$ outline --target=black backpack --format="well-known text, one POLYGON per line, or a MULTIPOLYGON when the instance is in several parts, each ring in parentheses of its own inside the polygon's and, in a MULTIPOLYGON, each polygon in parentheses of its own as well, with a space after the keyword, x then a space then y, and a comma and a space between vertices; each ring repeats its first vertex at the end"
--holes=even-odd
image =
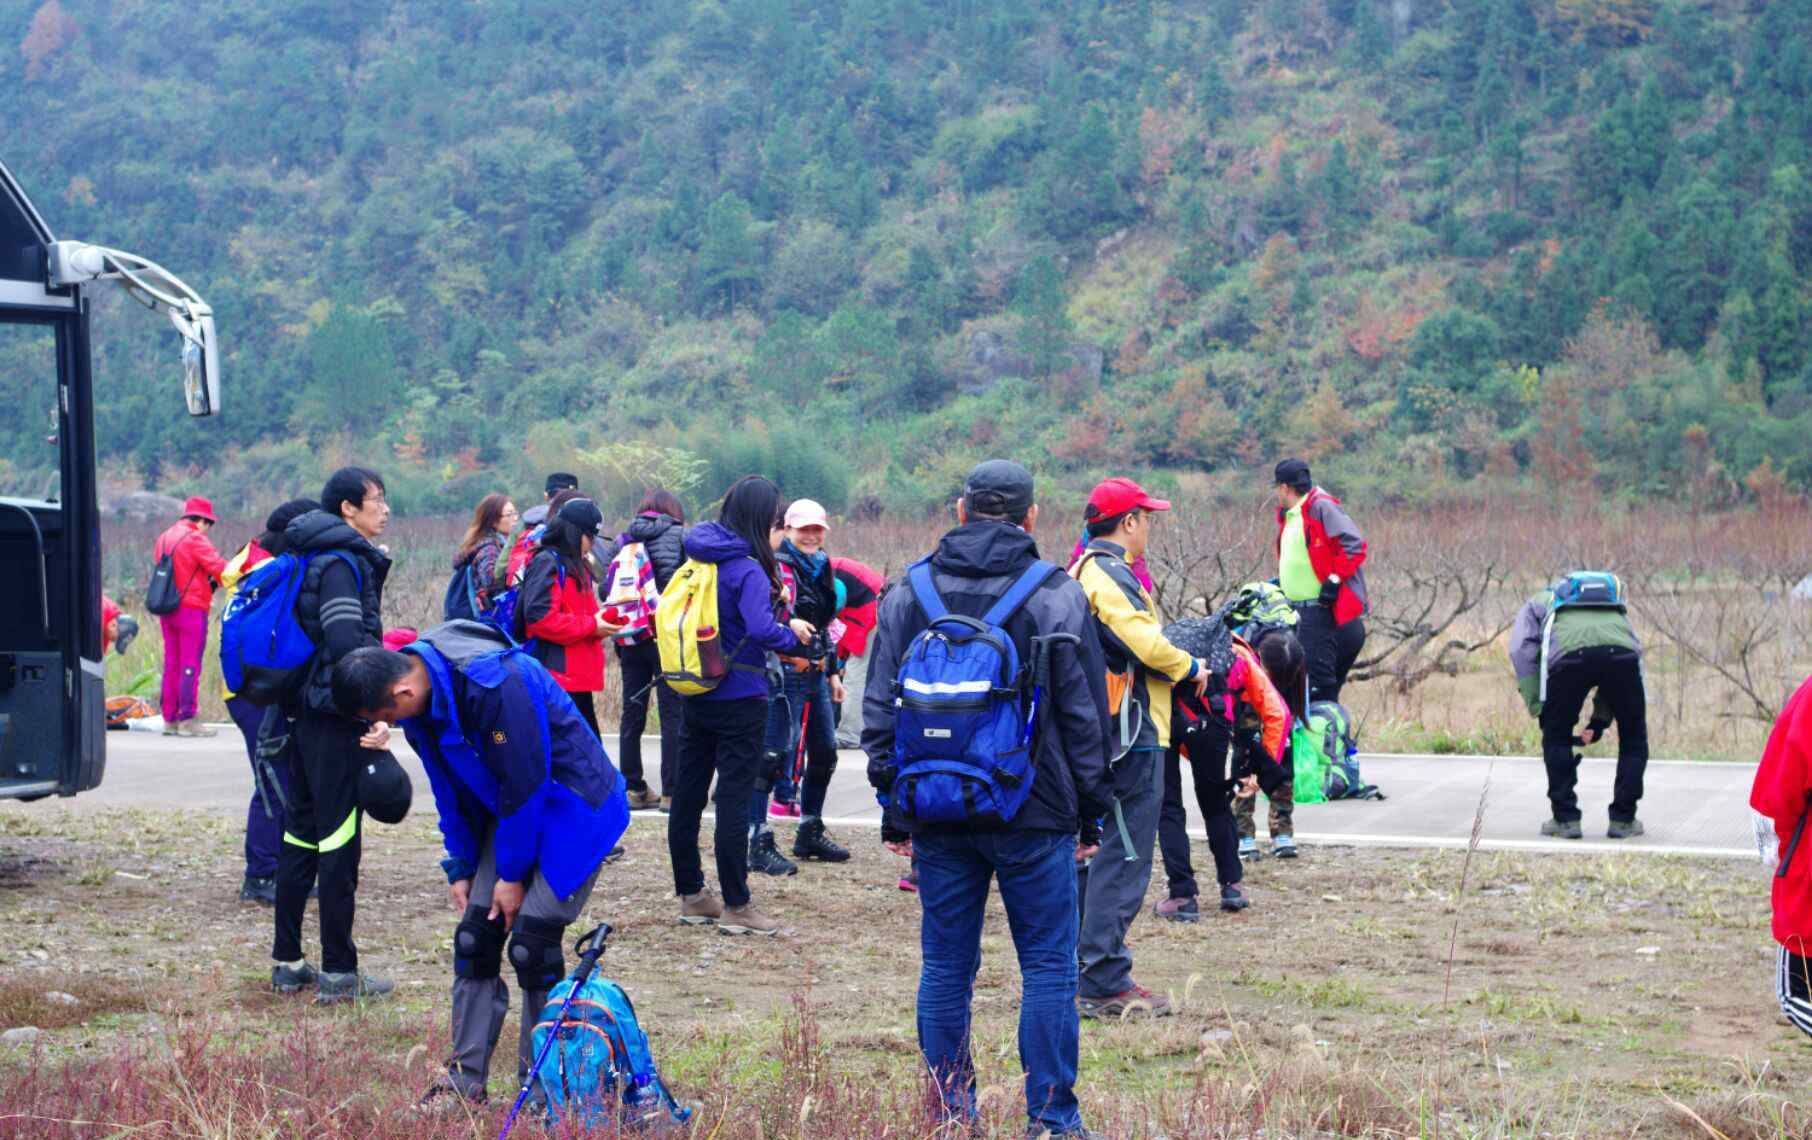
POLYGON ((147 611, 155 615, 164 616, 175 613, 181 606, 182 594, 174 580, 174 554, 177 544, 172 544, 171 548, 160 555, 154 564, 145 590, 144 605, 147 611))

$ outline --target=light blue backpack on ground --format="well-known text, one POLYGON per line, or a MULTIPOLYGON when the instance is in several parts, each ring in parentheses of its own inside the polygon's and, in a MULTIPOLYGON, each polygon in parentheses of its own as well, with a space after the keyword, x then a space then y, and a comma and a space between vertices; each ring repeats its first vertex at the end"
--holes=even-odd
POLYGON ((677 1103, 658 1075, 647 1034, 641 1029, 629 997, 617 983, 594 975, 564 978, 551 992, 540 1021, 533 1029, 534 1055, 541 1060, 530 1081, 543 1095, 549 1122, 569 1121, 586 1127, 620 1119, 625 1126, 654 1123, 663 1112, 677 1123, 689 1120, 692 1110, 677 1103), (552 1047, 542 1051, 552 1034, 552 1047))

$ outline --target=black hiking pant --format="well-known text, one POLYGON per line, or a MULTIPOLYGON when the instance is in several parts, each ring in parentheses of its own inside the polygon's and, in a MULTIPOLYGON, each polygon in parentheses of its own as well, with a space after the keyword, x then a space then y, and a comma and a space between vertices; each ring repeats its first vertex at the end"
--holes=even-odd
POLYGON ((683 735, 669 817, 668 842, 676 894, 682 897, 698 893, 706 886, 698 844, 702 817, 712 779, 716 775, 714 851, 722 900, 727 907, 739 907, 749 904, 747 817, 761 756, 768 704, 764 696, 722 700, 688 699, 683 715, 683 735))
POLYGON ((1612 647, 1598 647, 1572 652, 1550 664, 1546 698, 1539 721, 1542 730, 1543 754, 1554 818, 1563 823, 1582 819, 1575 791, 1579 761, 1571 741, 1588 696, 1596 689, 1612 712, 1618 735, 1618 759, 1609 819, 1622 822, 1633 820, 1643 791, 1643 779, 1649 756, 1646 720, 1646 698, 1639 656, 1629 650, 1612 647))
POLYGON ((364 730, 362 723, 305 709, 293 724, 294 766, 278 864, 273 959, 283 963, 303 959, 302 926, 309 889, 317 884, 323 970, 337 974, 357 970, 357 950, 352 938, 357 880, 361 852, 360 813, 357 804, 357 775, 362 759, 358 741, 364 730))
POLYGON ((642 739, 647 723, 651 699, 657 705, 660 722, 660 787, 663 795, 672 796, 676 780, 676 769, 683 729, 683 699, 669 686, 658 681, 660 666, 658 644, 651 640, 616 647, 621 673, 623 693, 619 735, 620 769, 630 792, 648 789, 642 758, 642 739))
POLYGON ((1361 617, 1339 625, 1334 624, 1332 609, 1317 602, 1297 604, 1299 620, 1296 632, 1304 650, 1309 680, 1309 701, 1338 701, 1343 686, 1364 645, 1367 632, 1361 617))
MULTIPOLYGON (((1227 737, 1223 728, 1217 745, 1211 744, 1206 751, 1217 753, 1211 756, 1190 757, 1191 774, 1219 884, 1225 886, 1239 883, 1244 877, 1237 850, 1238 839, 1231 805, 1235 784, 1229 774, 1227 737)), ((1183 794, 1180 750, 1174 743, 1164 756, 1164 793, 1159 822, 1159 841, 1170 898, 1196 898, 1199 892, 1192 864, 1183 794)))

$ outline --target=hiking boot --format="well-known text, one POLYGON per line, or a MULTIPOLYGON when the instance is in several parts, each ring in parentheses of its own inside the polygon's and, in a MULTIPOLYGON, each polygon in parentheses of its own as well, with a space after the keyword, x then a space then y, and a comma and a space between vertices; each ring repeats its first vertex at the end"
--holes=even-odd
POLYGON ((1029 1124, 1025 1133, 1025 1140, 1077 1140, 1107 1140, 1106 1136, 1084 1127, 1064 1132, 1054 1132, 1042 1125, 1029 1124))
POLYGON ((1200 913, 1196 897, 1170 897, 1155 905, 1154 912, 1159 918, 1178 923, 1194 923, 1199 921, 1200 913))
POLYGON ((1641 836, 1646 832, 1642 823, 1637 819, 1633 819, 1627 821, 1611 820, 1607 832, 1607 837, 1613 839, 1621 839, 1641 836))
POLYGON ((645 786, 638 790, 630 789, 627 794, 629 808, 633 811, 653 810, 661 804, 661 798, 650 789, 645 786))
POLYGON ((917 894, 919 890, 918 874, 915 867, 899 880, 898 887, 901 891, 917 894))
POLYGON ((174 731, 175 736, 189 738, 214 738, 218 733, 217 729, 206 724, 198 718, 193 718, 178 723, 174 731))
POLYGON ((1540 832, 1543 836, 1556 837, 1570 839, 1581 839, 1583 834, 1581 823, 1577 820, 1569 821, 1562 821, 1552 818, 1541 825, 1540 832))
POLYGON ((1259 861, 1262 857, 1262 853, 1259 848, 1255 837, 1240 837, 1238 845, 1238 858, 1247 861, 1259 861))
POLYGON ((256 877, 247 875, 243 880, 239 896, 240 901, 253 902, 265 906, 274 907, 276 899, 276 886, 275 879, 271 877, 256 877))
POLYGON ((294 994, 309 986, 316 985, 319 975, 305 960, 295 967, 285 963, 278 963, 273 966, 271 973, 271 984, 273 992, 280 994, 294 994))
POLYGON ((430 1087, 410 1110, 409 1115, 419 1118, 445 1117, 454 1118, 468 1117, 488 1104, 488 1095, 483 1089, 471 1094, 463 1093, 444 1078, 430 1087))
POLYGON ((1272 841, 1272 855, 1279 859, 1294 859, 1298 857, 1298 849, 1292 835, 1286 834, 1274 837, 1272 841))
POLYGON ((1078 1007, 1081 1016, 1091 1018, 1157 1018, 1171 1015, 1174 1011, 1168 997, 1155 993, 1135 984, 1129 989, 1107 998, 1079 998, 1078 1007))
POLYGON ((692 925, 712 924, 718 921, 725 911, 720 899, 710 891, 701 891, 695 894, 682 896, 682 905, 678 920, 681 924, 692 925))
POLYGON ((792 848, 793 855, 801 859, 822 861, 832 863, 841 863, 849 860, 851 854, 829 837, 821 819, 814 819, 801 823, 792 848))
POLYGON ((364 999, 378 999, 389 995, 395 987, 393 982, 355 970, 347 972, 322 972, 318 974, 316 1004, 324 1005, 364 999))
POLYGON ((661 795, 659 805, 659 811, 663 814, 671 814, 672 797, 668 795, 661 795))
POLYGON ((769 805, 768 814, 770 818, 786 819, 800 817, 801 813, 800 805, 796 802, 775 800, 769 805))
POLYGON ((1236 884, 1225 884, 1220 887, 1220 907, 1223 911, 1236 912, 1247 908, 1250 904, 1250 900, 1236 884))
POLYGON ((774 936, 780 932, 780 924, 759 911, 752 901, 742 907, 725 907, 718 922, 720 933, 731 935, 753 935, 774 936))
POLYGON ((796 875, 798 868, 794 863, 779 853, 774 832, 765 830, 750 840, 749 865, 751 870, 776 877, 796 875))

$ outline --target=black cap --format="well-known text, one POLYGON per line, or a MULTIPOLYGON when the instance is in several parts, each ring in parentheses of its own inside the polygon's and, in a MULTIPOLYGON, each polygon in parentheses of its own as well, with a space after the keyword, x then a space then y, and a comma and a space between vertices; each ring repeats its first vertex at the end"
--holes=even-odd
POLYGON ((991 459, 972 469, 965 482, 963 498, 971 510, 979 513, 1015 519, 1023 517, 1034 504, 1034 480, 1030 472, 1018 463, 1003 459, 991 459))
POLYGON ((1306 492, 1314 486, 1307 461, 1295 458, 1287 458, 1276 465, 1274 473, 1274 484, 1279 485, 1286 485, 1296 490, 1306 492))
POLYGON ((265 521, 264 529, 268 532, 280 534, 285 531, 291 521, 304 514, 322 509, 320 504, 313 499, 299 498, 284 503, 272 510, 265 521))
POLYGON ((560 509, 556 517, 573 526, 582 534, 597 537, 604 518, 597 506, 590 499, 578 498, 568 501, 560 509))
POLYGON ((400 823, 407 815, 412 802, 413 786, 408 774, 388 751, 366 754, 356 778, 356 797, 359 807, 379 822, 390 825, 400 823))
POLYGON ((576 475, 566 472, 556 472, 548 475, 545 484, 545 492, 547 496, 551 496, 561 490, 578 488, 579 482, 576 475))

